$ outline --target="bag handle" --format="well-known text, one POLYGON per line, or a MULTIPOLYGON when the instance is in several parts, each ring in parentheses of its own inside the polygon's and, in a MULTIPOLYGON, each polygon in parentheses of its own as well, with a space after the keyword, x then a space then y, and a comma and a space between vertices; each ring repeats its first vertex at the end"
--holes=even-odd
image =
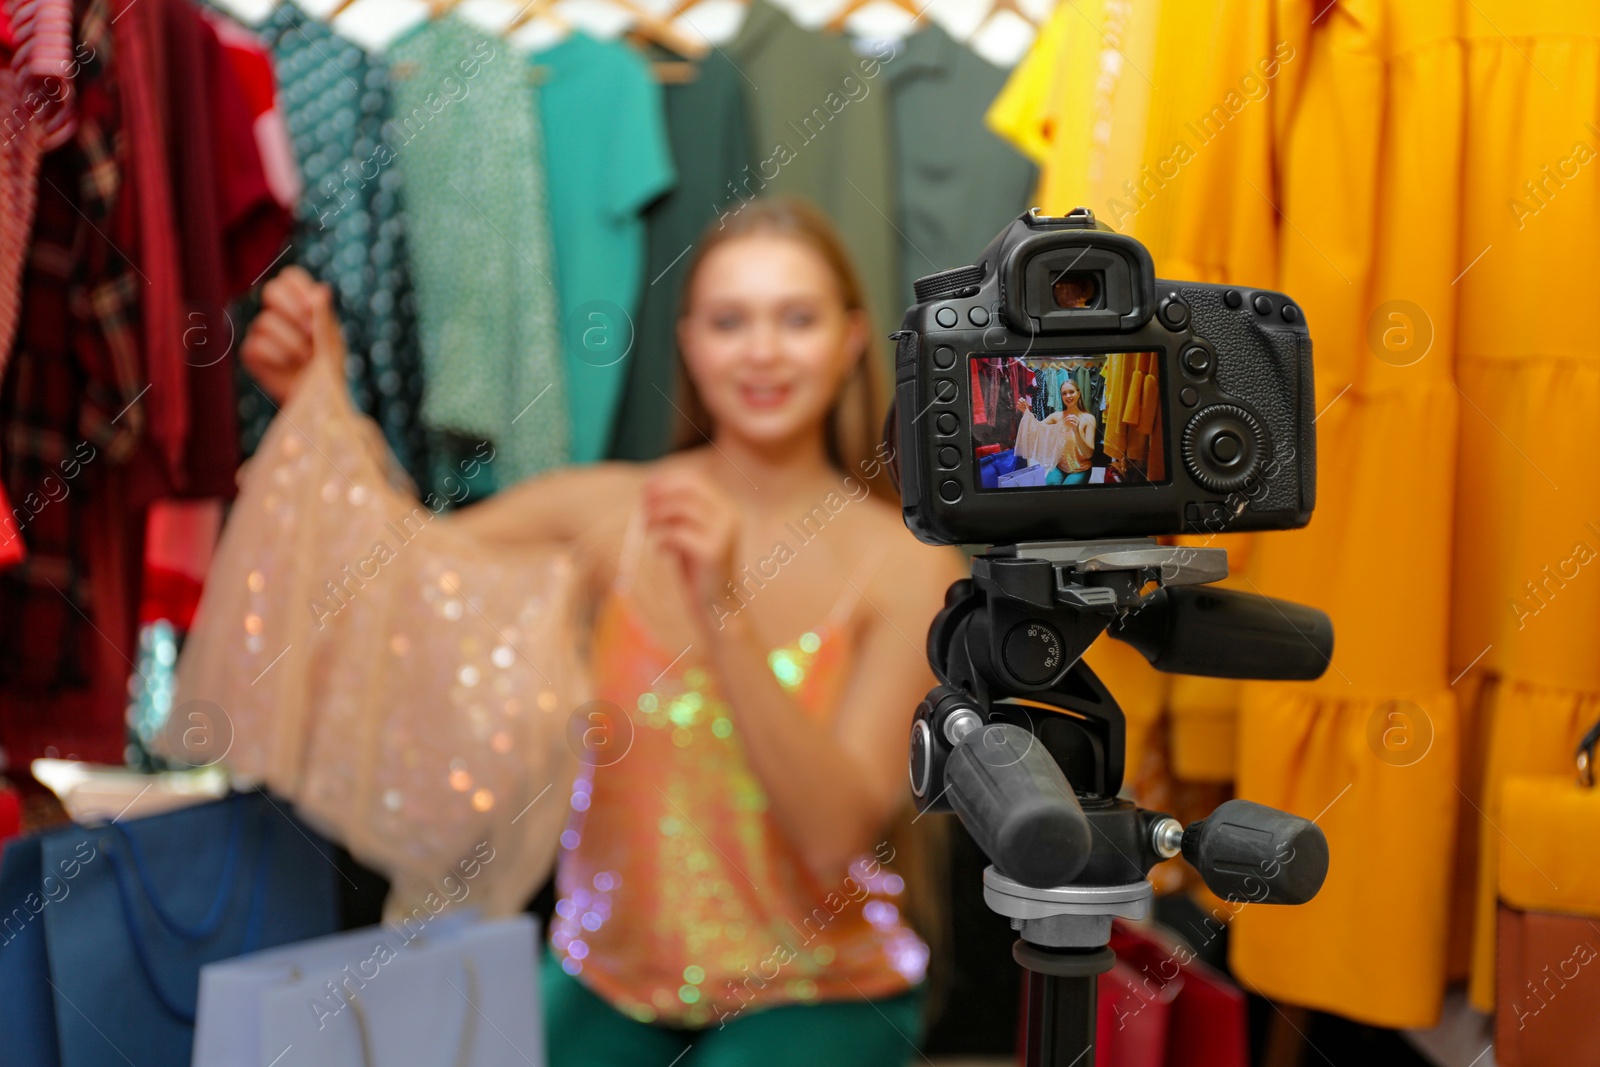
MULTIPOLYGON (((191 928, 178 923, 158 902, 141 854, 125 829, 113 822, 109 826, 117 832, 133 858, 135 870, 145 889, 145 898, 162 923, 177 936, 192 943, 213 935, 220 926, 237 868, 239 840, 243 836, 237 818, 243 806, 237 803, 230 815, 230 857, 226 860, 223 883, 208 915, 199 927, 191 928)), ((121 860, 113 849, 107 847, 104 851, 110 864, 121 910, 136 960, 150 990, 165 1011, 181 1022, 192 1026, 196 1021, 196 1010, 180 1005, 162 986, 153 961, 156 957, 146 939, 134 907, 134 894, 121 860)), ((254 951, 259 941, 264 912, 265 887, 270 867, 270 837, 263 835, 244 936, 236 956, 254 951)))
MULTIPOLYGON (((464 995, 467 1003, 453 1067, 470 1067, 476 1037, 479 989, 478 973, 474 962, 470 956, 464 955, 460 958, 467 988, 464 995)), ((371 1036, 370 1024, 358 993, 347 989, 348 1000, 356 1023, 361 1051, 361 1067, 377 1067, 371 1036)))
POLYGON ((133 862, 133 866, 151 908, 158 919, 174 936, 191 943, 211 937, 219 928, 226 912, 226 907, 232 896, 242 850, 242 794, 235 794, 230 800, 227 852, 216 894, 206 914, 196 926, 189 926, 170 913, 162 903, 141 849, 132 835, 124 825, 113 821, 107 825, 117 835, 133 862))
POLYGON ((1597 747, 1600 747, 1600 721, 1597 721, 1582 739, 1577 747, 1576 758, 1579 785, 1585 788, 1595 788, 1595 763, 1597 747))

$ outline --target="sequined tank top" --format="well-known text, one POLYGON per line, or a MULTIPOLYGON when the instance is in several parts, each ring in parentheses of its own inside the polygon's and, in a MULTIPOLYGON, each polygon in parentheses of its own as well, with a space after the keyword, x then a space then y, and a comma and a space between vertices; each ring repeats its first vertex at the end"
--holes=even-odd
MULTIPOLYGON (((821 884, 808 871, 769 808, 768 797, 742 751, 737 721, 708 671, 653 637, 622 578, 603 600, 594 629, 593 663, 599 706, 617 717, 615 747, 582 768, 571 793, 572 820, 562 836, 550 946, 563 967, 617 1008, 640 1021, 692 1027, 725 1022, 743 1011, 774 1004, 894 995, 923 979, 928 949, 899 916, 903 879, 892 871, 888 847, 858 859, 832 884, 821 884)), ((768 654, 769 667, 805 713, 823 720, 833 716, 851 661, 846 624, 856 596, 849 586, 827 621, 768 654)))

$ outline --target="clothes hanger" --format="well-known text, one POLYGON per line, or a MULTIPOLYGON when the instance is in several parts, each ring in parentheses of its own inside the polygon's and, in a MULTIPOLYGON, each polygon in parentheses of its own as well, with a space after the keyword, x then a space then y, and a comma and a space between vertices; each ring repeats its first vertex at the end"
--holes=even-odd
POLYGON ((711 50, 704 41, 692 37, 680 30, 670 22, 644 8, 634 0, 609 0, 633 16, 633 24, 627 36, 636 42, 641 40, 656 44, 689 60, 701 61, 711 50))
POLYGON ((502 35, 508 35, 536 18, 543 17, 564 32, 569 33, 573 30, 571 26, 554 8, 561 0, 530 0, 507 24, 502 31, 502 35))
POLYGON ((358 0, 339 0, 332 9, 327 12, 323 19, 325 23, 330 24, 354 4, 358 0))
POLYGON ((1009 12, 1021 19, 1036 30, 1038 25, 1036 19, 1021 8, 1016 0, 995 0, 985 21, 986 22, 1002 12, 1009 12))
MULTIPOLYGON (((843 7, 825 27, 829 32, 838 33, 843 32, 850 17, 876 0, 848 0, 843 7)), ((921 9, 909 0, 885 0, 913 17, 909 28, 915 28, 923 23, 925 16, 925 6, 921 9)), ((1016 0, 1004 0, 1014 4, 1016 0)))
MULTIPOLYGON (((665 21, 672 22, 685 13, 699 4, 702 0, 678 0, 665 16, 665 21)), ((751 0, 734 0, 742 6, 748 6, 751 0)))

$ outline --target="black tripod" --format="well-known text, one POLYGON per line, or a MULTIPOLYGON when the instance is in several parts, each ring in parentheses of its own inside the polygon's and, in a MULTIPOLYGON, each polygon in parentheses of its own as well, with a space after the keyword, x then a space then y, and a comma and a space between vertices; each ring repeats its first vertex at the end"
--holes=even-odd
POLYGON ((1201 588, 1228 573, 1223 549, 1162 547, 1152 540, 1026 544, 995 549, 973 560, 972 577, 952 585, 928 635, 928 660, 941 682, 918 707, 911 738, 911 782, 919 810, 954 811, 993 864, 984 872, 984 900, 1021 934, 1012 954, 1027 971, 1028 1067, 1090 1067, 1094 1061, 1097 975, 1113 966, 1109 941, 1113 917, 1144 918, 1154 893, 1146 876, 1155 863, 1183 854, 1218 895, 1236 902, 1295 904, 1310 900, 1321 886, 1329 862, 1325 837, 1310 821, 1247 801, 1234 799, 1186 829, 1173 817, 1121 800, 1125 730, 1121 709, 1080 657, 1102 631, 1135 647, 1159 670, 1220 677, 1292 680, 1320 677, 1332 653, 1332 624, 1320 611, 1266 597, 1201 588))

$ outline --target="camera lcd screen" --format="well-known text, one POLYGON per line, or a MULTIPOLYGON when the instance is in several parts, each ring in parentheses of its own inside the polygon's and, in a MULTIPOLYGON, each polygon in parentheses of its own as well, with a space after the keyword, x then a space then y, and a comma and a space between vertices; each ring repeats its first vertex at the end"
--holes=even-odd
POLYGON ((1159 352, 1146 351, 1015 356, 973 355, 969 361, 973 451, 980 484, 983 489, 1148 485, 1166 482, 1166 443, 1159 352))

